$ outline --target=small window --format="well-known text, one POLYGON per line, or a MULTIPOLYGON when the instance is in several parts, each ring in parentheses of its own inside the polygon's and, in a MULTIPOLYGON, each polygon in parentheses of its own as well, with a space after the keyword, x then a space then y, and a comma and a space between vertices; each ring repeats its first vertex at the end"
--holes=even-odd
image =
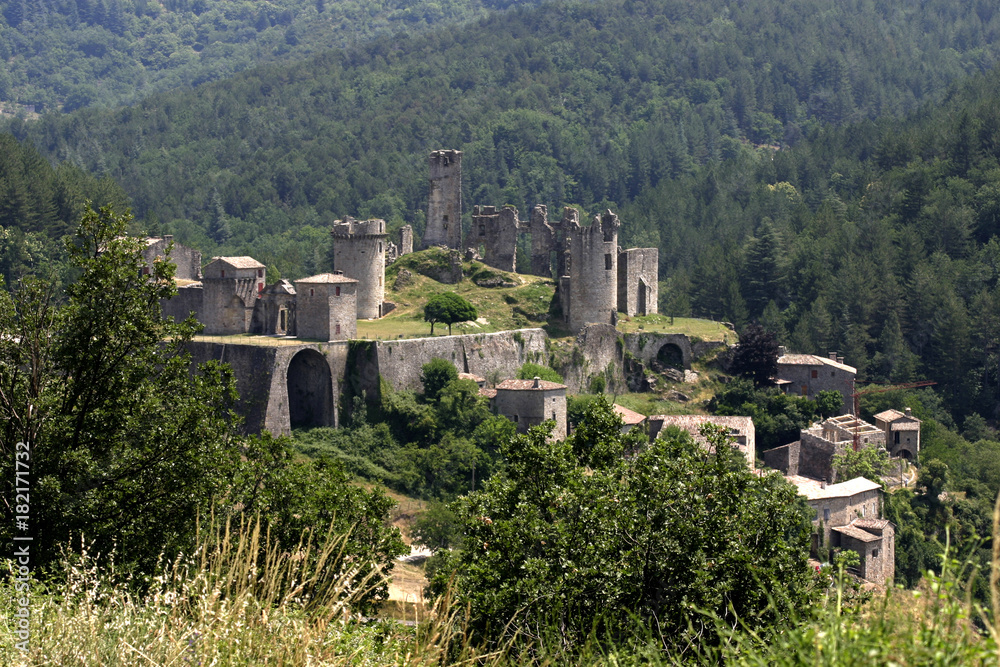
POLYGON ((341 326, 339 323, 335 325, 335 333, 338 335, 342 334, 341 333, 341 326))
POLYGON ((142 271, 142 275, 148 275, 150 274, 150 270, 149 267, 143 267, 142 271))
POLYGON ((831 377, 835 377, 835 373, 833 372, 830 373, 831 377))
POLYGON ((263 269, 258 269, 257 273, 258 277, 263 277, 263 269))
POLYGON ((310 288, 310 296, 314 296, 314 288, 310 288))
POLYGON ((553 411, 551 419, 555 421, 556 419, 556 413, 554 412, 553 411))
POLYGON ((221 270, 221 277, 224 278, 225 278, 225 269, 221 270))
POLYGON ((341 288, 339 285, 335 287, 335 296, 339 297, 341 294, 341 288))
POLYGON ((485 225, 480 225, 479 228, 479 236, 483 236, 483 238, 486 234, 485 229, 485 225))
POLYGON ((830 520, 830 509, 828 508, 824 508, 823 510, 824 522, 829 522, 830 520))
POLYGON ((605 269, 608 270, 612 270, 612 256, 610 253, 606 254, 605 255, 605 269))
POLYGON ((515 414, 513 417, 514 424, 519 422, 519 416, 515 414))
POLYGON ((383 252, 382 244, 383 243, 379 242, 378 247, 378 252, 381 253, 383 252))
POLYGON ((878 558, 878 554, 879 552, 878 548, 874 548, 872 552, 872 558, 878 558))
POLYGON ((815 370, 815 369, 811 371, 811 378, 813 379, 817 379, 818 377, 818 370, 815 370))

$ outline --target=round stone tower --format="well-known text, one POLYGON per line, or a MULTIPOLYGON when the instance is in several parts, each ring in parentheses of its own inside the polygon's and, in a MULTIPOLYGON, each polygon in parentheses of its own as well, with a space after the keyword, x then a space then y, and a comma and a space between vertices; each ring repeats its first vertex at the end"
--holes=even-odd
POLYGON ((385 251, 387 242, 386 225, 385 220, 377 219, 359 221, 348 217, 345 221, 336 220, 331 230, 334 252, 334 270, 343 272, 344 276, 358 281, 357 296, 357 318, 362 320, 382 317, 382 305, 384 301, 385 251))
POLYGON ((568 231, 572 235, 569 274, 569 309, 568 320, 570 329, 579 332, 585 325, 594 323, 614 324, 616 320, 617 302, 617 241, 620 224, 618 217, 608 209, 600 218, 596 216, 590 227, 578 227, 568 231))

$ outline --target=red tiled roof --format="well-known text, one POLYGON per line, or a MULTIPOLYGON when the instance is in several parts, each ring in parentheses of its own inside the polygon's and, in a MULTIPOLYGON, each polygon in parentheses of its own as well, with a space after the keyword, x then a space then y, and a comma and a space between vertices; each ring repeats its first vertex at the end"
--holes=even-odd
POLYGON ((213 257, 211 263, 218 261, 224 262, 235 268, 242 269, 251 269, 266 268, 266 266, 253 258, 248 256, 241 256, 237 257, 213 257))
POLYGON ((856 374, 857 369, 848 365, 821 356, 804 354, 786 354, 778 358, 777 362, 779 366, 784 365, 825 365, 830 366, 852 373, 856 374))
POLYGON ((549 390, 566 389, 567 385, 549 381, 537 379, 507 379, 496 386, 497 390, 549 390))
POLYGON ((617 404, 613 404, 613 408, 616 413, 620 415, 625 425, 635 425, 641 423, 647 419, 646 416, 631 410, 623 406, 617 404))
POLYGON ((301 279, 294 281, 297 283, 309 283, 313 284, 318 283, 324 284, 335 283, 357 283, 358 281, 347 277, 341 274, 325 273, 301 279))

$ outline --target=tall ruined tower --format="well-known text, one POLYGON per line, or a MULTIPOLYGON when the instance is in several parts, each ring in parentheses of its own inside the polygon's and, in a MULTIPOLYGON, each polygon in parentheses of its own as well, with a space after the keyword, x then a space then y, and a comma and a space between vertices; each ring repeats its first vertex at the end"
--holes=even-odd
POLYGON ((381 318, 384 299, 385 252, 387 241, 386 224, 384 220, 376 219, 361 221, 348 217, 345 221, 335 221, 331 231, 334 253, 334 270, 340 272, 345 276, 358 281, 357 294, 357 319, 381 318))
POLYGON ((422 241, 421 247, 426 248, 437 245, 444 245, 452 249, 461 250, 462 240, 461 217, 462 212, 461 189, 461 152, 456 150, 439 150, 431 153, 429 158, 430 186, 426 226, 422 241))
POLYGON ((592 323, 615 324, 617 315, 617 278, 618 230, 621 225, 617 216, 608 209, 602 216, 595 216, 591 227, 580 227, 577 222, 575 228, 567 231, 571 234, 570 251, 568 313, 564 312, 570 328, 575 332, 592 323))

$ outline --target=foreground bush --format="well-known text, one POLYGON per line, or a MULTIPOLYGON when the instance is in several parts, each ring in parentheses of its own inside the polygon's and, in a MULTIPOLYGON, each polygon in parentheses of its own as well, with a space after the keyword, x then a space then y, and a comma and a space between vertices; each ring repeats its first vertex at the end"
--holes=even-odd
MULTIPOLYGON (((714 454, 679 432, 647 444, 644 433, 620 434, 621 422, 604 400, 594 404, 572 436, 564 442, 549 442, 547 429, 537 428, 502 445, 507 467, 490 479, 485 488, 458 503, 465 534, 462 551, 453 559, 460 601, 468 605, 470 629, 492 646, 543 640, 548 632, 556 633, 550 640, 566 647, 581 646, 592 637, 618 645, 651 641, 668 653, 686 650, 687 646, 714 642, 718 630, 704 613, 709 611, 731 627, 741 622, 764 631, 785 619, 806 617, 816 593, 814 576, 807 566, 809 521, 805 505, 779 475, 755 476, 725 436, 710 431, 714 454)), ((440 587, 449 571, 443 567, 436 584, 440 587)))

